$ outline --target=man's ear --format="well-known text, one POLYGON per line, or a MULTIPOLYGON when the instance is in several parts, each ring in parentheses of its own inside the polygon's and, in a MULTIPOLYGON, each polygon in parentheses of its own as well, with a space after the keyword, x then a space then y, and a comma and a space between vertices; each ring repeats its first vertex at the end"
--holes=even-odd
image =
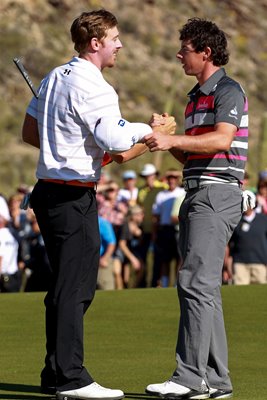
POLYGON ((210 59, 212 52, 210 47, 206 47, 204 50, 204 52, 203 59, 206 60, 210 59))
POLYGON ((90 43, 92 50, 97 51, 98 51, 100 43, 98 39, 96 38, 92 38, 90 43))

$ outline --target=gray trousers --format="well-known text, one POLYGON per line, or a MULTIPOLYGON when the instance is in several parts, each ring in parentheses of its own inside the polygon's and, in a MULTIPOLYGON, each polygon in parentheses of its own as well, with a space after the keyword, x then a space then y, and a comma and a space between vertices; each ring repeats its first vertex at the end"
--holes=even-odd
POLYGON ((222 269, 226 246, 233 232, 241 217, 242 191, 236 186, 225 184, 210 184, 198 189, 189 191, 180 209, 180 237, 179 242, 183 263, 178 273, 177 287, 180 306, 180 320, 176 353, 177 368, 174 372, 171 380, 182 385, 196 390, 200 390, 203 378, 208 386, 220 389, 232 389, 228 368, 228 353, 220 290, 222 278, 222 269))

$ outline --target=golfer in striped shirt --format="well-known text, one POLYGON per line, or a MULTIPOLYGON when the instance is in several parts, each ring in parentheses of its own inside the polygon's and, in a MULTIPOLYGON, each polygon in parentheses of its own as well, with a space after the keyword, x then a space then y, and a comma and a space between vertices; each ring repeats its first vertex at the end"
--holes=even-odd
MULTIPOLYGON (((226 36, 213 22, 193 17, 184 25, 180 32, 181 47, 177 54, 186 75, 195 76, 198 84, 188 93, 189 99, 185 112, 185 134, 166 137, 158 133, 147 135, 145 141, 151 151, 168 150, 176 159, 184 164, 183 174, 186 196, 181 206, 179 215, 180 229, 179 240, 183 263, 178 273, 177 287, 180 304, 180 323, 176 351, 177 368, 168 380, 163 383, 147 385, 146 391, 151 394, 180 399, 228 398, 232 396, 232 386, 228 369, 228 354, 220 290, 222 278, 222 269, 226 246, 241 217, 242 209, 242 192, 241 187, 244 176, 248 145, 248 105, 245 93, 239 83, 227 76, 223 66, 227 64, 229 58, 226 36)), ((155 114, 155 123, 160 118, 155 114)))

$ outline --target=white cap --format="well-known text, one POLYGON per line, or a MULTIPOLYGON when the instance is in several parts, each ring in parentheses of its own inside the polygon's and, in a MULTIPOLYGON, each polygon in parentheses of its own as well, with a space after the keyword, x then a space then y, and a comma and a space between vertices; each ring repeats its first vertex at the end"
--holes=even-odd
POLYGON ((134 170, 126 170, 122 175, 123 180, 131 179, 135 179, 137 178, 136 174, 134 170))
POLYGON ((149 125, 142 123, 132 123, 120 117, 101 117, 97 122, 95 127, 94 136, 96 142, 99 147, 105 151, 111 153, 117 153, 122 152, 128 150, 137 143, 147 134, 152 133, 152 129, 149 125))
POLYGON ((152 164, 148 163, 144 165, 142 171, 141 170, 140 175, 144 177, 152 175, 157 173, 156 167, 152 164))
POLYGON ((10 221, 11 218, 10 215, 9 209, 6 201, 3 196, 0 195, 0 216, 6 220, 6 221, 10 221))

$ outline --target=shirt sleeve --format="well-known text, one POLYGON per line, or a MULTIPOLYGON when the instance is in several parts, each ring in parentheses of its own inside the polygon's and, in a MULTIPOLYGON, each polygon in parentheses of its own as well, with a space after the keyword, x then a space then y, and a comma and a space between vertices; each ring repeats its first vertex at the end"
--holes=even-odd
POLYGON ((244 111, 244 107, 246 99, 245 95, 241 87, 236 83, 228 83, 223 85, 218 89, 215 95, 215 124, 220 122, 224 122, 240 127, 241 121, 244 111))
POLYGON ((116 244, 116 238, 114 230, 111 223, 110 222, 106 220, 107 221, 102 221, 102 227, 101 232, 103 236, 103 240, 104 240, 106 244, 116 244))
POLYGON ((161 202, 160 199, 160 193, 158 193, 152 206, 152 214, 155 215, 160 215, 161 202))
POLYGON ((127 241, 131 239, 131 235, 129 229, 128 223, 126 222, 125 222, 122 227, 121 234, 119 239, 121 240, 125 240, 127 241))
POLYGON ((26 111, 27 113, 28 114, 32 116, 33 118, 37 119, 37 105, 38 99, 34 97, 33 97, 30 102, 26 111))

